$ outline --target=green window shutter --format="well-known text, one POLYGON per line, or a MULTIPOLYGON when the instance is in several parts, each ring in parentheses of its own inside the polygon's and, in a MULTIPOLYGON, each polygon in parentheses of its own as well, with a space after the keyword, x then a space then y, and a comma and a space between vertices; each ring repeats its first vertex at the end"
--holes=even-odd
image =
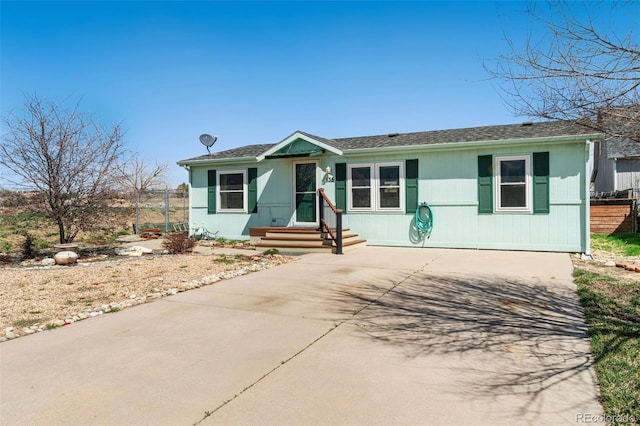
POLYGON ((418 205, 418 159, 410 159, 405 161, 405 199, 406 203, 405 209, 406 213, 414 213, 418 205))
POLYGON ((491 155, 482 155, 478 157, 478 213, 493 213, 493 186, 492 165, 493 159, 491 155))
POLYGON ((249 168, 248 171, 248 213, 257 213, 257 168, 249 168))
POLYGON ((208 185, 207 192, 208 190, 207 197, 208 206, 207 213, 210 214, 216 214, 216 178, 217 180, 216 170, 208 170, 208 185))
POLYGON ((549 152, 539 152, 537 153, 533 153, 533 213, 550 213, 549 192, 549 152))
POLYGON ((347 211, 346 207, 347 205, 347 167, 346 163, 336 163, 335 168, 335 198, 336 208, 341 209, 345 215, 347 211))

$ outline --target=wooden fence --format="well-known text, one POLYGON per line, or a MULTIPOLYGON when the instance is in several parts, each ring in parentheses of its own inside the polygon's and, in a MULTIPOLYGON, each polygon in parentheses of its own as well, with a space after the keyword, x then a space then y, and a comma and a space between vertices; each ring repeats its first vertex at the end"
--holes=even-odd
POLYGON ((590 232, 595 233, 606 234, 632 232, 637 232, 637 209, 636 200, 632 199, 590 199, 590 232))

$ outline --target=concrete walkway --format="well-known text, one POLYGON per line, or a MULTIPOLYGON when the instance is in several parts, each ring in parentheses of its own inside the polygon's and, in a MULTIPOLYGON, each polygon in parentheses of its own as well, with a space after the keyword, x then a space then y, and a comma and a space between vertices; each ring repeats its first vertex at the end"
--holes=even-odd
POLYGON ((294 262, 58 329, 0 344, 0 424, 148 425, 351 425, 393 424, 412 425, 552 425, 575 424, 580 413, 603 414, 597 399, 588 341, 571 276, 572 265, 567 254, 367 247, 342 255, 308 254, 294 262))

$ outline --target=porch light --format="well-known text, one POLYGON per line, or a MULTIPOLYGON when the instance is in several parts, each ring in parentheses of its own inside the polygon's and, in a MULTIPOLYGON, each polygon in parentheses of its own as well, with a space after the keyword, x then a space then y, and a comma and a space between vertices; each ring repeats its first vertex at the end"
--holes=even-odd
POLYGON ((331 176, 331 168, 330 166, 326 166, 325 170, 325 174, 322 180, 323 184, 329 182, 334 182, 334 178, 332 174, 331 176))

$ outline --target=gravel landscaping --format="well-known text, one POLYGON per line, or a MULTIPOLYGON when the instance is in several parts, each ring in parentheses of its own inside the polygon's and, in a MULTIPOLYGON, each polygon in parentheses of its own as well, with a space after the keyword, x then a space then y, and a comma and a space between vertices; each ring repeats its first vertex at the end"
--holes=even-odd
POLYGON ((116 311, 226 279, 275 266, 293 260, 281 255, 265 255, 258 252, 246 250, 247 254, 220 254, 214 252, 179 255, 149 255, 142 257, 126 258, 103 255, 81 258, 79 263, 72 266, 43 266, 41 261, 0 267, 0 342, 49 329, 69 325, 77 321, 116 311))
MULTIPOLYGON (((139 257, 123 257, 101 251, 81 255, 79 262, 72 266, 52 266, 41 259, 15 264, 0 266, 0 342, 53 328, 69 325, 77 321, 113 312, 180 292, 291 261, 293 258, 277 255, 267 255, 251 250, 236 250, 234 254, 224 254, 219 248, 206 247, 191 254, 177 255, 156 254, 139 257)), ((606 273, 630 280, 640 280, 640 273, 604 265, 612 265, 622 257, 595 250, 593 260, 583 260, 577 255, 572 256, 574 266, 596 272, 606 273)), ((626 261, 640 264, 638 256, 621 258, 626 261)))

